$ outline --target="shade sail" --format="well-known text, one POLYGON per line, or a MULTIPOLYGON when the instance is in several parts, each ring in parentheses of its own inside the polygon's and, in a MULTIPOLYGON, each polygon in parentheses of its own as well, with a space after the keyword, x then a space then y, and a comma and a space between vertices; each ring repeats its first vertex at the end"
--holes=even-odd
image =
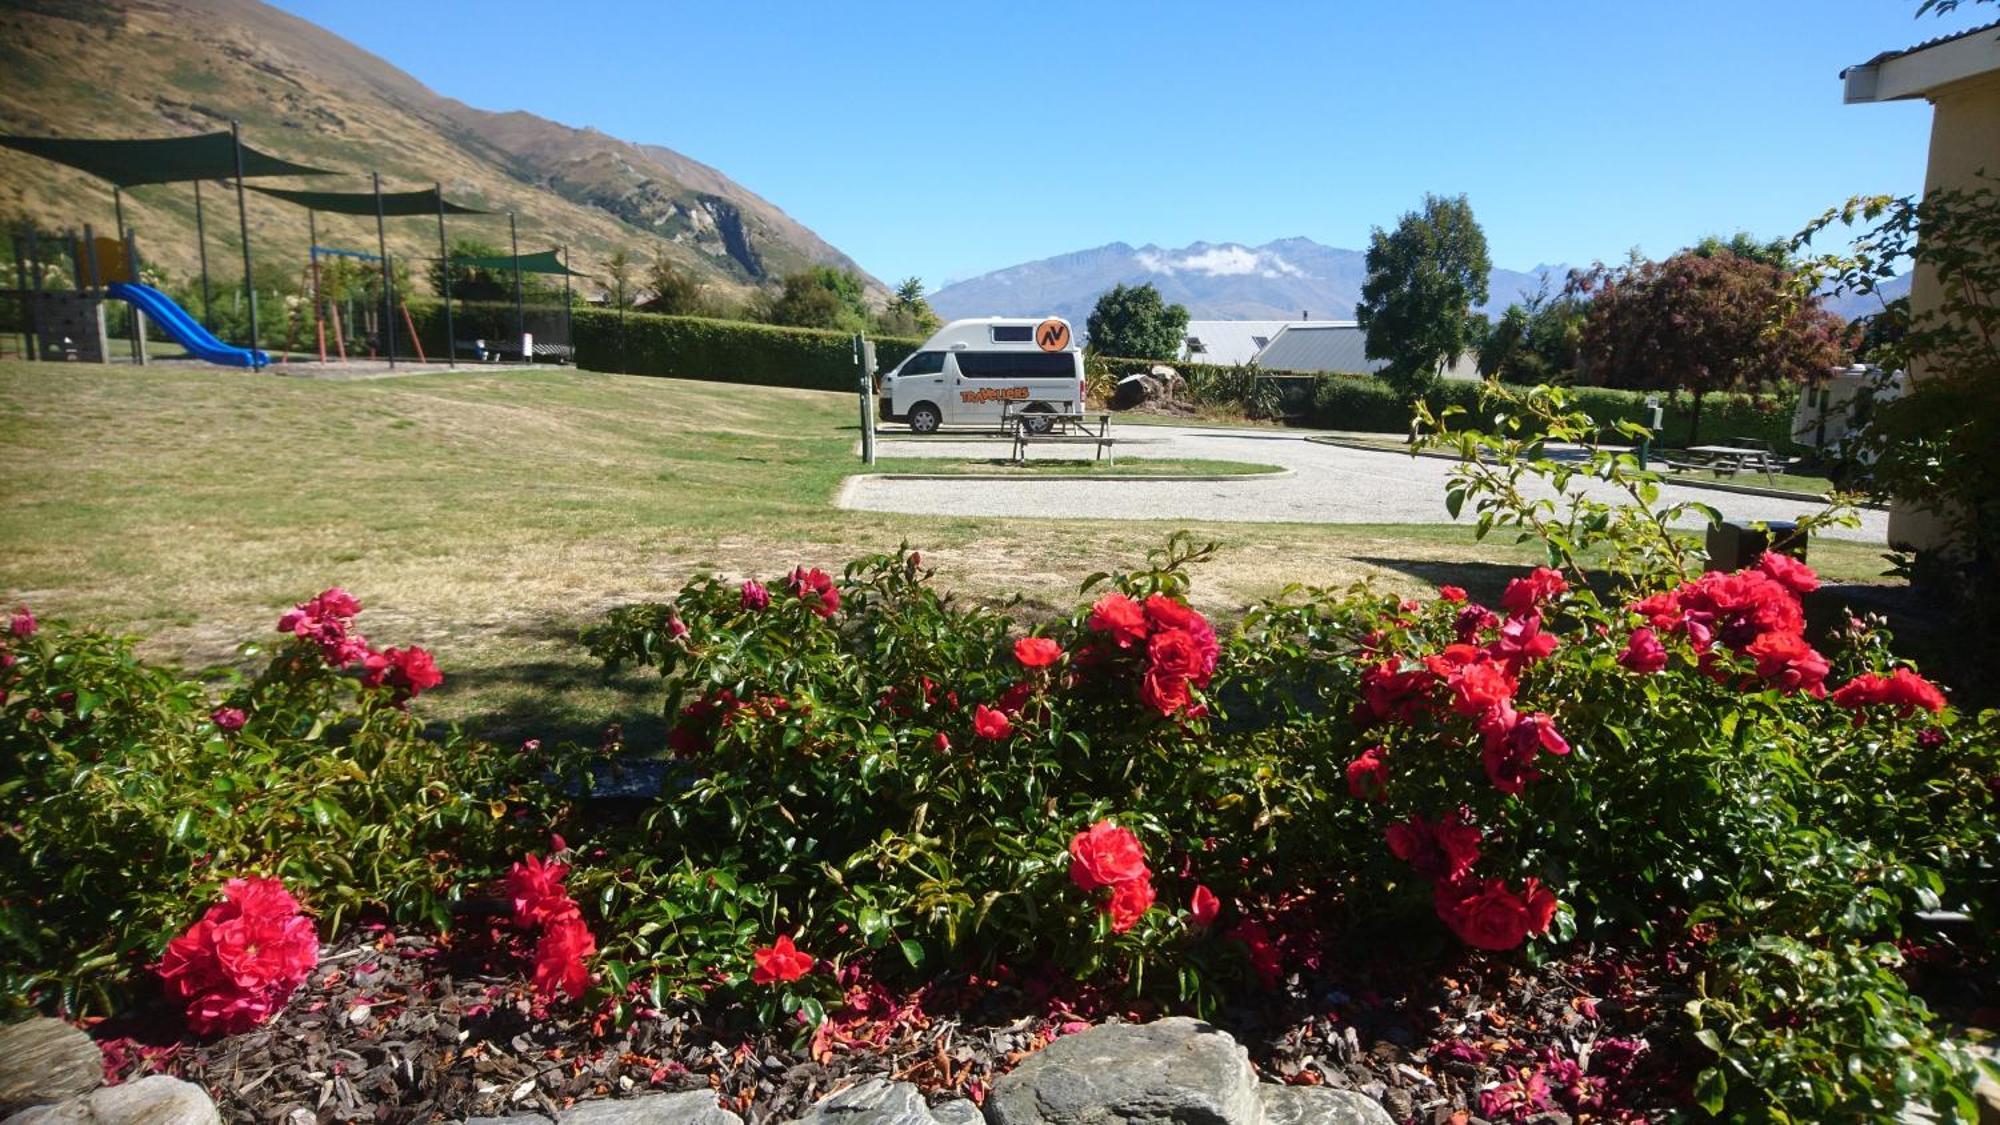
MULTIPOLYGON (((229 131, 179 138, 101 140, 0 135, 0 145, 74 167, 121 187, 235 177, 237 173, 237 146, 229 131)), ((244 177, 330 174, 326 170, 296 164, 243 145, 242 152, 244 177)))
POLYGON ((519 271, 525 273, 579 276, 588 276, 568 269, 558 258, 557 250, 548 250, 532 254, 512 256, 477 257, 455 256, 451 261, 457 268, 490 269, 512 272, 518 266, 519 271))
MULTIPOLYGON (((373 192, 336 192, 278 189, 246 184, 253 191, 319 212, 369 216, 377 215, 377 195, 373 192)), ((439 193, 435 188, 420 191, 385 193, 380 195, 381 213, 386 216, 436 216, 440 210, 439 193)), ((443 201, 442 209, 445 214, 491 214, 491 212, 443 201)))

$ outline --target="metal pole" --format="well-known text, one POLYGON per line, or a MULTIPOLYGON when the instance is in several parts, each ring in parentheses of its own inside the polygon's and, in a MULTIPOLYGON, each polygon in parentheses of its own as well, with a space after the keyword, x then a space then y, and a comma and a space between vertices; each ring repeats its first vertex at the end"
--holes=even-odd
POLYGON ((451 302, 451 259, 447 243, 444 202, 440 183, 433 182, 438 205, 438 226, 440 249, 440 275, 444 305, 446 334, 446 354, 449 367, 455 368, 456 343, 451 302))
MULTIPOLYGON (((510 228, 510 241, 512 249, 515 299, 517 314, 517 325, 516 340, 517 346, 525 341, 525 323, 523 307, 521 275, 519 263, 519 247, 515 213, 510 211, 508 216, 510 228)), ((525 363, 530 357, 524 354, 522 358, 525 363)))
POLYGON ((244 272, 244 286, 248 304, 249 346, 253 371, 258 369, 257 357, 260 345, 257 300, 255 289, 251 242, 248 228, 243 149, 240 139, 240 124, 232 119, 231 126, 232 141, 235 151, 236 175, 235 185, 239 208, 239 222, 244 272))
POLYGON ((378 249, 380 254, 384 301, 384 311, 382 330, 388 362, 392 370, 396 367, 395 338, 393 319, 395 314, 394 305, 393 271, 386 247, 385 218, 379 172, 371 173, 377 209, 378 229, 378 249))
MULTIPOLYGON (((114 210, 116 226, 115 238, 124 245, 128 280, 137 284, 139 278, 122 212, 122 188, 114 183, 114 210)), ((133 356, 143 362, 143 319, 135 306, 127 311, 127 335, 133 356)), ((80 258, 77 262, 77 284, 79 289, 84 288, 80 258)), ((94 267, 96 260, 96 247, 93 239, 88 249, 94 267)))
POLYGON ((197 229, 197 237, 201 277, 201 287, 204 327, 213 330, 210 277, 206 248, 204 214, 201 187, 201 179, 196 179, 194 183, 195 206, 197 229))
POLYGON ((565 344, 570 350, 571 365, 575 365, 577 352, 573 329, 573 296, 571 276, 567 263, 567 246, 561 248, 561 259, 565 272, 565 344))
POLYGON ((618 373, 624 374, 626 365, 626 330, 625 303, 623 288, 624 279, 622 275, 616 278, 618 323, 618 373))
POLYGON ((26 241, 19 234, 9 231, 14 254, 17 279, 23 311, 22 322, 24 334, 23 341, 23 357, 32 361, 39 358, 35 329, 36 300, 30 293, 28 283, 29 254, 26 241))
POLYGON ((309 248, 309 271, 310 295, 318 355, 321 365, 326 363, 325 326, 322 314, 320 276, 317 258, 316 212, 308 208, 309 248))
POLYGON ((116 237, 122 240, 124 236, 125 225, 122 210, 122 190, 119 185, 114 184, 114 210, 117 233, 116 237))
MULTIPOLYGON (((149 362, 146 347, 146 317, 135 305, 131 310, 129 322, 133 349, 132 358, 137 365, 144 366, 149 362)), ((134 235, 128 229, 124 236, 124 248, 128 274, 134 284, 139 284, 139 263, 134 235)), ((92 258, 94 264, 95 254, 92 258)))

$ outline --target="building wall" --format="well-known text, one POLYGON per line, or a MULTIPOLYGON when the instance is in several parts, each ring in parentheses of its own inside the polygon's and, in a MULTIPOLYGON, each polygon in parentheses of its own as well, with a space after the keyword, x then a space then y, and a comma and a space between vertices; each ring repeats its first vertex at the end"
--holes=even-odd
MULTIPOLYGON (((1974 188, 1981 170, 2000 175, 2000 73, 1990 73, 1934 91, 1930 96, 1934 110, 1925 187, 1926 193, 1941 188, 1974 188)), ((1899 502, 1891 506, 1888 531, 1890 543, 1929 547, 1940 545, 1946 537, 1943 522, 1933 513, 1899 502)), ((1912 279, 1911 302, 1913 316, 1939 307, 1941 293, 1933 270, 1919 266, 1912 279)), ((1920 364, 1910 373, 1913 380, 1925 376, 1920 364)))

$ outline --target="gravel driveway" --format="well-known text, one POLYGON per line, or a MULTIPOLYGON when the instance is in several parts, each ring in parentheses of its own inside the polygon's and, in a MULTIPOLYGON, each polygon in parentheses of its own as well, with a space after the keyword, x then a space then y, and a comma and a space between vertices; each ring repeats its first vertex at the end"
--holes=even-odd
MULTIPOLYGON (((849 509, 952 516, 1240 522, 1357 523, 1452 523, 1443 502, 1451 461, 1307 442, 1300 432, 1127 426, 1117 431, 1119 453, 1138 457, 1231 460, 1278 465, 1293 471, 1287 475, 1194 482, 1132 478, 1117 480, 893 480, 869 475, 850 478, 837 503, 849 509)), ((1663 505, 1693 500, 1713 505, 1729 519, 1782 520, 1822 508, 1822 504, 1665 484, 1660 488, 1663 505)), ((987 459, 1008 455, 1005 440, 916 440, 885 437, 878 442, 882 456, 987 459)), ((1886 512, 1864 509, 1859 528, 1830 530, 1831 537, 1871 543, 1886 542, 1886 512)), ((1554 495, 1553 490, 1534 482, 1536 495, 1554 495)), ((1078 456, 1073 449, 1041 456, 1078 456)))

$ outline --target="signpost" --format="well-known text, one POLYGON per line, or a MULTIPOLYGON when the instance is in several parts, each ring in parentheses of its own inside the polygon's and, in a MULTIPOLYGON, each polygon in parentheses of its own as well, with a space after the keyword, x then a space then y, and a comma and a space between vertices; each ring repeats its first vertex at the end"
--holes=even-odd
POLYGON ((864 464, 873 466, 876 462, 873 398, 873 377, 876 371, 876 357, 873 343, 860 334, 856 334, 852 341, 855 360, 858 372, 858 383, 862 457, 864 464))

